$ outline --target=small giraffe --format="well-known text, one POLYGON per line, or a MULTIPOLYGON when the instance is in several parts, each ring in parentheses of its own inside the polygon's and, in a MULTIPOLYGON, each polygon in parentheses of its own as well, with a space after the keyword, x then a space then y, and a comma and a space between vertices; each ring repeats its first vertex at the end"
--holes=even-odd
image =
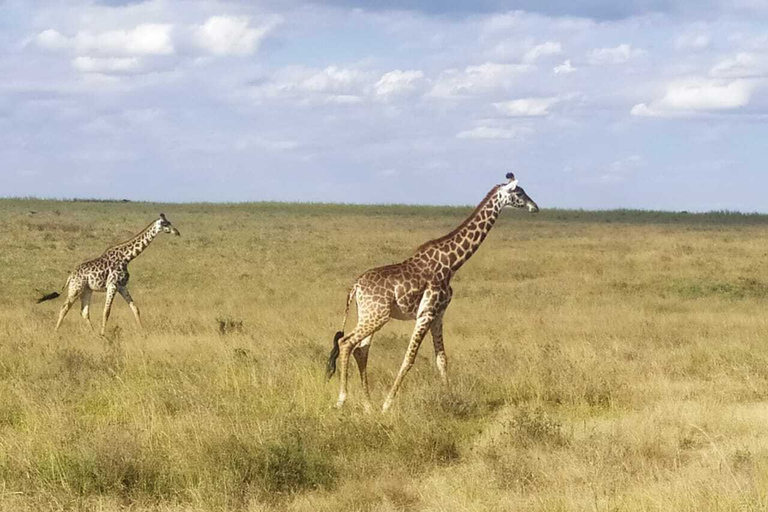
POLYGON ((349 291, 342 328, 335 336, 327 367, 327 378, 331 378, 336 370, 336 360, 340 355, 340 391, 336 408, 342 407, 347 397, 347 376, 349 353, 353 354, 357 362, 364 394, 364 408, 370 410, 371 406, 366 368, 369 348, 373 335, 392 318, 403 320, 416 319, 416 324, 398 374, 383 405, 384 413, 389 410, 406 374, 413 364, 421 343, 427 332, 431 331, 438 370, 444 387, 448 389, 447 362, 443 342, 443 315, 452 298, 451 278, 481 245, 504 207, 526 208, 532 212, 538 212, 538 207, 519 185, 513 174, 506 174, 508 182, 493 187, 468 218, 454 230, 444 236, 421 245, 411 257, 400 263, 371 269, 360 276, 349 291), (345 337, 344 332, 350 304, 355 299, 358 312, 357 326, 345 337))
MULTIPOLYGON (((69 310, 79 296, 81 301, 81 315, 92 329, 89 312, 92 293, 106 291, 106 298, 100 335, 104 336, 107 322, 115 295, 119 292, 129 305, 140 328, 141 326, 140 312, 127 289, 129 275, 127 265, 142 252, 161 231, 179 236, 179 232, 161 212, 159 217, 138 234, 129 240, 109 248, 98 258, 82 263, 70 274, 64 286, 67 290, 67 299, 60 311, 55 331, 57 331, 69 310)), ((59 297, 59 293, 54 292, 38 299, 39 303, 59 297)))

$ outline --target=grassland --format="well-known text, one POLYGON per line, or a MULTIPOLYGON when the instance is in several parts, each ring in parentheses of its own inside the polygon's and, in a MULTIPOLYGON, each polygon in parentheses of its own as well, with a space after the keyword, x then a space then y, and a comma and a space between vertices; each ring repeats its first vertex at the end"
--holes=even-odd
MULTIPOLYGON (((21 512, 62 510, 205 511, 211 510, 380 511, 768 511, 768 217, 725 213, 701 215, 642 212, 505 212, 482 248, 454 279, 455 296, 444 323, 453 395, 443 396, 427 340, 391 414, 364 414, 354 362, 348 407, 334 411, 338 382, 325 383, 323 374, 333 332, 339 328, 347 288, 358 274, 371 267, 404 259, 420 243, 449 231, 471 210, 462 208, 255 204, 233 205, 71 202, 0 200, 0 510, 21 512), (131 266, 131 292, 144 313, 145 331, 137 330, 127 306, 118 297, 105 340, 90 332, 74 310, 56 335, 52 331, 60 301, 35 305, 37 293, 60 289, 70 268, 144 227, 161 210, 182 232, 182 238, 162 236, 131 266)), ((392 322, 374 339, 369 367, 374 399, 380 404, 400 364, 412 323, 392 322)), ((95 295, 93 317, 98 321, 104 295, 95 295)))

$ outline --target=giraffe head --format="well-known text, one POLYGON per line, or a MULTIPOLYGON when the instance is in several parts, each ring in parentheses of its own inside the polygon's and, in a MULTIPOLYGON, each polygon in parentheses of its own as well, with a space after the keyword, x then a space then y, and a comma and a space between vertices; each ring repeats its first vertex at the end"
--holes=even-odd
POLYGON ((537 204, 528 196, 522 187, 518 186, 518 181, 512 172, 506 175, 508 182, 498 186, 498 190, 499 198, 503 207, 509 206, 520 209, 525 208, 534 213, 539 211, 537 204))
POLYGON ((175 235, 180 237, 180 232, 176 229, 166 217, 164 213, 160 213, 159 218, 157 222, 162 230, 166 233, 175 235))

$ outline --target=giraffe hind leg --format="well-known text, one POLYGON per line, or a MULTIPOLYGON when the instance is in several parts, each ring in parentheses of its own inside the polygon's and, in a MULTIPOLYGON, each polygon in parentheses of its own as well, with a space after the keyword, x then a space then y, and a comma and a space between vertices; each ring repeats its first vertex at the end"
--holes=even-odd
POLYGON ((347 396, 348 372, 348 362, 350 353, 364 340, 370 337, 384 325, 388 321, 389 317, 383 317, 376 319, 360 319, 353 332, 341 339, 339 343, 340 389, 339 396, 336 407, 341 408, 345 403, 347 396))
POLYGON ((446 390, 450 389, 447 371, 447 359, 444 347, 443 332, 443 320, 441 315, 432 322, 431 331, 433 342, 437 368, 443 385, 446 390))
POLYGON ((72 306, 83 291, 83 287, 82 285, 78 287, 75 283, 70 283, 68 290, 67 298, 66 299, 60 310, 59 316, 54 330, 56 332, 60 327, 64 319, 72 306))
POLYGON ((357 363, 364 395, 364 408, 368 413, 372 410, 367 373, 367 362, 370 345, 373 335, 371 335, 364 339, 352 352, 357 363))
POLYGON ((88 325, 91 330, 93 329, 90 318, 90 305, 92 294, 92 289, 85 287, 80 296, 81 304, 81 315, 88 325))

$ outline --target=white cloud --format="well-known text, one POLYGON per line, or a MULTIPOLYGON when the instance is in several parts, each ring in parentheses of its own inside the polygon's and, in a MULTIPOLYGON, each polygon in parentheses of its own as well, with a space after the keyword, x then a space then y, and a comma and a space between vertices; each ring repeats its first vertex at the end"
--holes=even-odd
POLYGON ((737 80, 725 84, 709 81, 697 81, 672 84, 668 89, 660 104, 666 107, 676 109, 711 110, 731 109, 741 107, 748 104, 753 87, 751 83, 743 80, 737 80))
POLYGON ((395 168, 388 168, 382 170, 377 173, 378 176, 386 178, 392 178, 396 177, 400 175, 400 172, 395 168))
POLYGON ((531 117, 544 116, 549 114, 549 108, 553 105, 558 102, 558 98, 552 97, 547 98, 525 98, 505 102, 493 103, 498 111, 506 115, 514 117, 531 117))
POLYGON ((251 149, 256 149, 281 152, 295 149, 299 146, 298 142, 291 140, 277 140, 267 139, 260 136, 246 136, 240 138, 235 144, 235 148, 240 151, 243 151, 251 149))
POLYGON ((700 33, 690 33, 678 36, 675 40, 674 43, 675 48, 679 50, 691 50, 698 51, 703 50, 709 47, 711 40, 710 36, 708 34, 700 33))
POLYGON ((105 55, 166 55, 175 53, 171 35, 174 26, 167 24, 141 24, 129 30, 116 30, 99 33, 93 33, 89 31, 81 31, 72 37, 65 36, 53 29, 46 30, 38 34, 35 39, 40 47, 50 50, 73 49, 80 54, 98 53, 105 55))
POLYGON ((400 96, 415 91, 423 80, 424 75, 422 71, 418 70, 400 71, 402 70, 394 70, 384 74, 374 86, 375 95, 382 97, 400 96))
POLYGON ((768 59, 753 53, 743 52, 731 57, 723 60, 714 65, 710 71, 710 76, 721 78, 741 78, 760 77, 768 75, 768 59))
POLYGON ((299 66, 290 66, 277 71, 267 80, 254 86, 247 88, 246 95, 252 100, 259 102, 269 99, 283 98, 295 100, 302 104, 321 104, 325 103, 344 104, 359 103, 370 88, 371 81, 371 74, 352 69, 330 66, 321 70, 299 66))
POLYGON ((134 160, 138 158, 137 152, 119 148, 103 147, 90 147, 88 148, 71 151, 68 156, 73 160, 91 163, 111 163, 134 160))
POLYGON ((56 30, 52 29, 48 29, 38 34, 35 38, 35 42, 42 48, 49 50, 57 50, 66 48, 70 46, 71 42, 69 39, 56 30))
POLYGON ((577 70, 577 68, 573 67, 569 58, 561 64, 553 68, 553 72, 556 74, 569 74, 577 70))
POLYGON ((489 62, 480 65, 469 66, 462 71, 454 69, 443 71, 438 78, 428 96, 443 98, 460 97, 511 86, 518 76, 532 70, 532 66, 521 64, 501 64, 489 62))
POLYGON ((562 53, 562 46, 560 42, 548 41, 532 48, 525 53, 522 60, 527 63, 535 63, 539 58, 562 53))
POLYGON ((598 65, 613 65, 625 63, 632 59, 642 55, 645 51, 638 49, 634 49, 628 44, 625 43, 613 48, 600 48, 592 50, 588 58, 589 64, 598 65))
POLYGON ((363 101, 363 97, 359 95, 349 94, 333 94, 325 96, 325 103, 331 103, 335 104, 344 105, 360 103, 363 101))
POLYGON ((663 111, 656 110, 650 107, 645 103, 640 103, 633 106, 630 111, 631 115, 639 117, 663 117, 664 115, 663 111))
POLYGON ((258 48, 262 40, 275 24, 271 23, 258 27, 251 27, 249 17, 219 16, 214 16, 207 19, 206 22, 194 29, 196 41, 201 48, 215 55, 249 55, 254 53, 258 48))
POLYGON ((709 79, 693 79, 685 81, 675 82, 668 85, 665 95, 660 99, 649 104, 641 103, 634 106, 631 110, 631 114, 637 116, 651 116, 684 115, 699 112, 731 110, 746 106, 749 102, 756 83, 745 80, 735 80, 728 82, 709 79))
POLYGON ((87 56, 80 56, 75 58, 72 62, 73 67, 79 71, 89 73, 126 73, 138 71, 140 67, 140 62, 138 58, 134 57, 114 57, 98 58, 87 56))
POLYGON ((319 72, 313 74, 298 83, 298 87, 304 90, 316 92, 348 92, 354 89, 356 85, 360 84, 362 80, 361 72, 345 68, 339 68, 335 66, 329 66, 319 72))
POLYGON ((530 130, 525 128, 514 129, 485 126, 480 126, 473 129, 460 132, 456 135, 458 139, 469 139, 504 140, 513 139, 530 132, 530 130))
POLYGON ((563 46, 557 41, 547 41, 528 50, 523 57, 523 61, 531 64, 544 57, 551 55, 557 55, 563 52, 563 46))
POLYGON ((606 183, 613 183, 622 182, 628 179, 633 174, 642 168, 644 164, 644 159, 639 155, 635 154, 615 161, 599 176, 599 181, 606 183))

